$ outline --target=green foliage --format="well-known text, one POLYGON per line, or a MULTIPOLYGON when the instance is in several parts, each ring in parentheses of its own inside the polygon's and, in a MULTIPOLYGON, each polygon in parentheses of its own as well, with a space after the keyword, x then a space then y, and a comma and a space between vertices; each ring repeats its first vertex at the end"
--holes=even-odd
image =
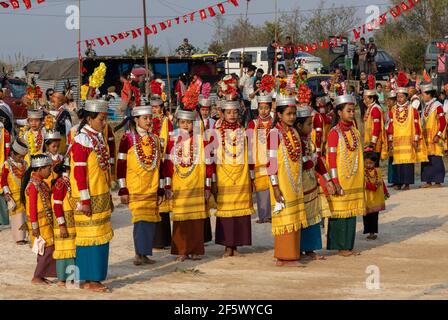
MULTIPOLYGON (((124 55, 128 57, 140 57, 144 56, 144 46, 143 46, 139 48, 135 45, 132 45, 132 46, 124 51, 124 55)), ((149 44, 148 47, 148 55, 149 57, 153 57, 157 56, 159 52, 159 48, 157 47, 155 47, 149 44)))

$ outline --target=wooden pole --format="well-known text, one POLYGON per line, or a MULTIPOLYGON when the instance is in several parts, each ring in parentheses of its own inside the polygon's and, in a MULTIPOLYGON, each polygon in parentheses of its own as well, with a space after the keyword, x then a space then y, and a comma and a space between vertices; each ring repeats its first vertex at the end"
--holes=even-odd
MULTIPOLYGON (((241 52, 240 67, 240 79, 243 75, 244 61, 245 45, 245 43, 243 46, 242 54, 241 52)), ((246 24, 248 20, 248 16, 249 2, 251 1, 247 0, 246 3, 246 11, 245 18, 245 22, 246 24)))
POLYGON ((171 83, 170 79, 169 64, 169 57, 165 57, 166 67, 167 78, 168 94, 167 93, 168 104, 170 112, 171 112, 171 83))
POLYGON ((148 36, 145 31, 145 29, 147 26, 147 19, 146 4, 146 0, 143 0, 144 23, 144 50, 145 70, 146 70, 145 75, 145 94, 147 99, 149 100, 149 75, 148 50, 148 36))

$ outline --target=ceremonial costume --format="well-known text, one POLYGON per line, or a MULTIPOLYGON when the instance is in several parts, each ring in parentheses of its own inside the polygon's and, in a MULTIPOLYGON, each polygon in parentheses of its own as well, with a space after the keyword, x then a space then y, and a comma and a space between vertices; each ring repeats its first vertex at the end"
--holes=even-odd
POLYGON ((364 228, 364 234, 371 234, 378 233, 378 218, 379 212, 385 210, 385 195, 388 194, 387 188, 382 178, 381 170, 378 168, 373 168, 371 169, 365 168, 365 187, 366 209, 366 214, 363 218, 364 228))
MULTIPOLYGON (((134 246, 136 255, 143 256, 152 255, 153 243, 156 225, 161 219, 159 214, 158 197, 164 195, 159 192, 163 187, 164 183, 159 174, 162 152, 159 138, 154 134, 143 129, 136 125, 136 129, 125 133, 120 143, 117 164, 117 173, 118 183, 120 188, 119 193, 120 196, 129 195, 129 206, 132 216, 134 242, 134 246)), ((151 107, 140 106, 133 108, 132 113, 134 117, 145 115, 152 115, 151 107)))
MULTIPOLYGON (((330 171, 331 178, 335 184, 339 184, 343 190, 344 195, 329 195, 328 200, 332 216, 329 220, 327 243, 327 250, 352 250, 354 247, 356 228, 356 216, 365 215, 364 180, 364 172, 363 153, 359 131, 354 127, 353 123, 347 123, 340 121, 337 125, 330 130, 328 142, 327 165, 330 171)), ((335 97, 335 107, 342 104, 349 103, 355 104, 354 97, 347 95, 335 97)))
MULTIPOLYGON (((80 280, 95 281, 102 281, 107 277, 109 249, 109 243, 113 236, 111 223, 112 203, 110 192, 110 157, 107 144, 102 133, 96 131, 86 124, 75 137, 71 152, 71 182, 73 205, 75 209, 76 244, 76 263, 80 273, 80 280), (86 216, 83 212, 79 211, 77 203, 91 206, 92 216, 86 216)), ((107 102, 98 100, 86 100, 86 111, 100 113, 107 113, 107 102)))

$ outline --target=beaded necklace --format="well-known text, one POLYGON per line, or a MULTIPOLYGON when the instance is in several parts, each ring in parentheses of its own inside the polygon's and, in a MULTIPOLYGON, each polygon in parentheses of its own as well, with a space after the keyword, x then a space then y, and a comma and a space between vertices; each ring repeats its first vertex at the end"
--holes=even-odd
POLYGON ((378 185, 379 181, 379 178, 377 170, 374 169, 376 168, 365 168, 365 175, 367 182, 376 185, 374 186, 378 185), (372 177, 371 172, 373 172, 373 176, 372 177), (373 178, 373 182, 372 180, 373 178))
POLYGON ((19 187, 21 183, 21 180, 25 171, 27 170, 28 165, 26 161, 22 161, 21 165, 23 166, 19 167, 15 161, 10 158, 7 161, 11 169, 11 173, 14 181, 19 187))
POLYGON ((223 121, 223 122, 219 129, 220 131, 222 147, 225 154, 233 159, 239 158, 244 150, 245 143, 244 142, 244 132, 240 127, 238 123, 232 124, 227 123, 229 122, 223 121), (235 133, 235 137, 230 137, 226 136, 226 130, 233 130, 235 133), (228 145, 230 145, 231 151, 227 150, 229 149, 228 145), (236 148, 236 153, 235 151, 236 148))
POLYGON ((134 132, 131 132, 131 136, 133 145, 135 146, 134 151, 135 154, 140 167, 145 170, 148 171, 154 170, 157 164, 158 160, 158 149, 156 143, 156 136, 150 133, 145 137, 148 137, 148 140, 142 139, 139 134, 135 134, 134 132), (142 145, 150 146, 150 154, 147 155, 144 151, 142 145))
POLYGON ((103 140, 104 139, 100 139, 97 135, 86 129, 84 131, 86 135, 91 143, 93 147, 93 149, 97 156, 97 160, 99 165, 102 170, 106 170, 110 169, 110 165, 109 161, 110 157, 108 149, 106 145, 103 140))
POLYGON ((342 147, 337 151, 341 150, 342 154, 340 158, 342 160, 345 171, 345 175, 347 179, 351 178, 353 176, 357 173, 358 169, 359 159, 359 153, 357 149, 359 148, 359 141, 358 136, 352 127, 350 127, 350 133, 352 136, 354 143, 353 147, 350 144, 347 135, 343 132, 341 123, 334 128, 338 132, 339 140, 343 139, 344 143, 338 145, 342 147))
POLYGON ((300 141, 297 136, 295 132, 292 128, 288 127, 286 129, 280 124, 278 124, 277 127, 279 130, 282 136, 288 155, 291 160, 291 161, 296 162, 300 159, 301 159, 301 146, 300 141), (292 143, 290 140, 288 134, 290 131, 292 138, 292 143))
POLYGON ((395 117, 396 121, 400 124, 404 124, 408 118, 409 113, 409 109, 407 103, 403 106, 398 105, 400 106, 397 108, 395 108, 395 117), (400 111, 400 107, 404 107, 404 110, 401 110, 400 111), (402 112, 404 111, 404 113, 402 112), (402 114, 403 113, 403 116, 402 114))
POLYGON ((257 120, 257 126, 256 126, 258 142, 259 140, 263 145, 266 144, 268 135, 273 122, 272 117, 269 116, 265 119, 264 119, 259 116, 257 120), (259 130, 261 130, 263 129, 265 130, 265 134, 260 136, 261 135, 258 135, 259 130), (265 126, 263 122, 266 122, 267 120, 267 124, 265 126))
POLYGON ((30 182, 34 184, 36 188, 39 195, 40 195, 45 214, 47 219, 52 225, 53 221, 53 213, 51 208, 50 189, 46 183, 42 180, 32 176, 30 180, 30 182))
POLYGON ((184 143, 188 141, 176 143, 174 153, 175 158, 174 165, 177 175, 184 179, 190 176, 194 170, 198 162, 199 152, 199 148, 198 144, 193 137, 190 137, 189 142, 189 152, 188 156, 187 163, 184 162, 183 147, 184 143), (181 172, 180 167, 185 168, 189 168, 187 172, 181 172))

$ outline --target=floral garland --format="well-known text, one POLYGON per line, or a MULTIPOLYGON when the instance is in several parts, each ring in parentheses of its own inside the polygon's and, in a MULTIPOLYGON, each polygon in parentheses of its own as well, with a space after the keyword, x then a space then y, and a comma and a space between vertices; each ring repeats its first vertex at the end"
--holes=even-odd
POLYGON ((201 84, 203 84, 199 81, 190 84, 183 98, 182 97, 182 102, 184 105, 184 109, 189 110, 195 110, 195 109, 199 102, 199 96, 201 88, 201 84))
POLYGON ((232 98, 236 97, 237 93, 237 84, 235 79, 230 75, 229 75, 225 77, 220 81, 219 86, 220 91, 223 95, 227 95, 231 98, 232 98))
POLYGON ((275 87, 275 78, 271 75, 266 75, 261 79, 260 90, 262 92, 269 93, 273 92, 272 91, 275 87))
POLYGON ((131 133, 132 140, 134 147, 135 145, 134 151, 136 155, 137 160, 141 168, 145 170, 150 171, 154 169, 157 163, 158 155, 158 150, 156 144, 156 137, 151 134, 147 135, 149 141, 145 141, 137 134, 131 133), (151 153, 148 155, 146 155, 143 149, 142 145, 149 146, 151 147, 151 153))
POLYGON ((257 133, 258 141, 260 141, 263 145, 266 144, 267 140, 267 136, 269 135, 270 130, 272 126, 273 121, 272 117, 269 116, 267 125, 263 125, 265 124, 262 122, 267 120, 263 120, 259 115, 257 122, 257 125, 256 130, 257 128, 257 133), (259 130, 260 130, 263 129, 265 130, 265 134, 261 136, 258 135, 259 130))
POLYGON ((34 155, 40 152, 42 148, 43 144, 43 135, 41 130, 39 130, 37 136, 35 140, 34 135, 34 133, 30 130, 28 133, 27 137, 28 145, 30 152, 31 155, 34 155))

